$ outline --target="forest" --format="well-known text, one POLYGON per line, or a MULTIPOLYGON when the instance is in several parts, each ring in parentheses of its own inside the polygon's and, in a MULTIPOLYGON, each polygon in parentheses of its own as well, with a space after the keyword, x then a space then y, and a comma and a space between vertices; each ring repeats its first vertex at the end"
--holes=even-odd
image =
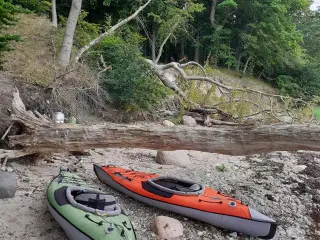
MULTIPOLYGON (((123 108, 138 108, 147 109, 163 98, 165 94, 162 89, 147 70, 149 68, 142 59, 146 57, 155 63, 186 62, 193 61, 209 67, 227 69, 240 76, 249 75, 262 80, 279 89, 281 94, 317 103, 319 92, 319 11, 311 11, 310 6, 312 2, 308 0, 270 0, 266 1, 258 0, 214 0, 210 1, 180 0, 152 1, 132 20, 105 38, 82 56, 81 60, 86 62, 93 68, 97 68, 96 60, 103 56, 104 64, 113 67, 113 72, 103 72, 104 87, 108 89, 117 104, 123 108), (135 92, 127 92, 122 88, 127 88, 130 84, 139 86, 135 92), (119 85, 117 79, 120 75, 123 79, 119 85), (147 91, 153 93, 148 96, 142 93, 147 91)), ((143 1, 84 0, 77 1, 81 10, 74 36, 73 53, 85 46, 91 41, 123 19, 127 18, 142 5, 143 1)), ((53 24, 62 30, 66 26, 72 1, 55 1, 17 0, 9 1, 1 0, 1 23, 0 27, 2 32, 16 21, 15 14, 22 12, 30 12, 55 18, 53 24), (54 5, 56 10, 53 15, 51 10, 54 5)), ((9 42, 18 40, 20 36, 1 34, 1 52, 11 50, 9 42)))

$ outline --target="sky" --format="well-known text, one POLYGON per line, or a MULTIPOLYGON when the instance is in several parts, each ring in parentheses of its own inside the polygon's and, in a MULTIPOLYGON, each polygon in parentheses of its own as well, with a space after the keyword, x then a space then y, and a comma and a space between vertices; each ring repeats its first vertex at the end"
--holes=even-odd
POLYGON ((311 9, 315 10, 319 5, 320 7, 320 0, 316 0, 312 1, 315 2, 311 5, 311 9))

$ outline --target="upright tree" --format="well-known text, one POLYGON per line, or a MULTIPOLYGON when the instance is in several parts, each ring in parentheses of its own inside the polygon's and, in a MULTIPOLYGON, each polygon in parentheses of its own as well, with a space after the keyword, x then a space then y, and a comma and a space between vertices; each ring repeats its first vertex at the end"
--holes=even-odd
POLYGON ((57 17, 56 2, 56 0, 52 0, 51 2, 52 6, 51 5, 52 11, 51 10, 52 14, 52 23, 55 28, 57 28, 58 24, 57 17))
POLYGON ((59 61, 61 66, 66 68, 69 64, 72 51, 73 42, 74 36, 74 34, 79 16, 81 11, 82 1, 83 0, 72 0, 72 3, 65 31, 62 46, 60 52, 59 61))

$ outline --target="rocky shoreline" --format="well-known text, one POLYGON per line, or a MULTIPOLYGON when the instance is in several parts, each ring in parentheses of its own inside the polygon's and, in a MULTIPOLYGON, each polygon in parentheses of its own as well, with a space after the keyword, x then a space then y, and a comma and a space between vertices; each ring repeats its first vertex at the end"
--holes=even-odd
POLYGON ((95 176, 92 170, 92 164, 113 164, 148 172, 154 172, 164 175, 172 175, 201 182, 237 198, 263 213, 275 219, 279 224, 278 230, 274 239, 282 240, 291 239, 306 239, 315 240, 320 238, 320 153, 300 151, 294 153, 278 152, 248 157, 234 157, 222 155, 189 151, 190 164, 186 166, 162 165, 155 162, 156 151, 137 149, 98 149, 91 150, 89 156, 80 156, 56 155, 41 165, 37 166, 19 161, 8 163, 18 180, 18 190, 14 199, 0 199, 0 225, 4 227, 0 228, 0 239, 60 240, 67 239, 61 229, 51 216, 48 210, 45 195, 46 188, 50 181, 58 172, 60 166, 67 166, 95 186, 116 196, 126 211, 133 223, 136 230, 138 239, 156 239, 156 235, 151 230, 151 226, 156 216, 167 216, 172 217, 180 221, 184 228, 184 239, 190 240, 251 239, 240 235, 236 236, 212 226, 175 214, 144 205, 101 184, 95 176))

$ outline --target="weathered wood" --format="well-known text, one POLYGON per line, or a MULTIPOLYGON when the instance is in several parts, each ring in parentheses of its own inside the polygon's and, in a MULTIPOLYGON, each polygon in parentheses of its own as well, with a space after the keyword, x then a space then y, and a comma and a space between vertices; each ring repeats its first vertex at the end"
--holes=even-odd
POLYGON ((160 126, 152 126, 124 125, 108 123, 104 125, 84 126, 58 125, 45 128, 39 129, 32 134, 28 134, 9 137, 9 141, 12 146, 20 145, 29 152, 51 152, 74 151, 96 148, 139 148, 169 150, 194 150, 232 155, 247 155, 277 151, 313 150, 320 151, 320 125, 277 125, 253 127, 236 127, 218 126, 213 128, 201 127, 183 127, 178 126, 171 128, 160 126))
POLYGON ((320 125, 279 125, 257 126, 216 126, 211 128, 198 126, 196 127, 190 127, 182 126, 168 127, 157 125, 125 125, 109 123, 89 126, 68 124, 60 124, 48 123, 31 112, 26 110, 19 96, 18 92, 14 93, 12 122, 22 125, 23 131, 19 135, 7 136, 9 144, 13 149, 19 150, 0 150, 0 158, 6 158, 11 159, 33 154, 72 151, 79 151, 87 149, 100 148, 141 148, 163 150, 194 150, 232 155, 247 155, 277 151, 284 151, 307 150, 320 151, 320 125))

